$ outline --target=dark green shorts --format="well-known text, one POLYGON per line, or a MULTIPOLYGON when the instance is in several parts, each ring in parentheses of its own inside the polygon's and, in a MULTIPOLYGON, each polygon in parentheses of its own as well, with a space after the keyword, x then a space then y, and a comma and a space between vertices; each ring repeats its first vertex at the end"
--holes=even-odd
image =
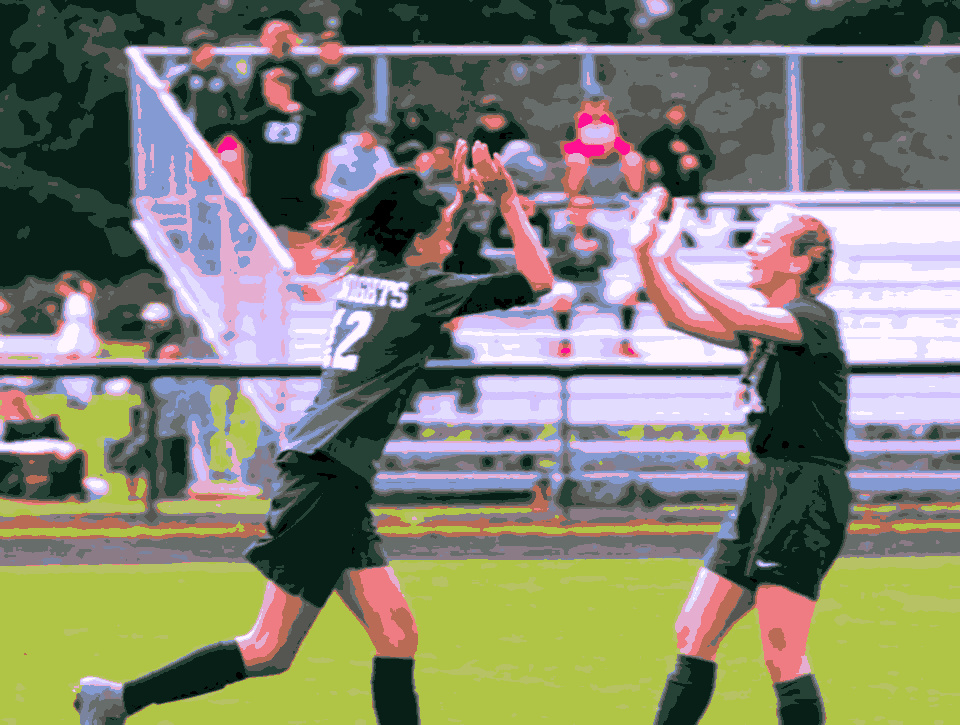
POLYGON ((323 606, 346 570, 386 566, 388 562, 368 504, 371 493, 370 485, 364 478, 325 456, 286 452, 277 459, 281 485, 278 494, 272 499, 266 521, 266 534, 244 552, 245 558, 280 588, 318 607, 323 606))
POLYGON ((745 490, 735 510, 731 512, 704 556, 704 567, 751 591, 763 584, 780 585, 814 600, 818 598, 822 579, 842 550, 853 497, 844 470, 818 464, 759 459, 749 466, 745 490))

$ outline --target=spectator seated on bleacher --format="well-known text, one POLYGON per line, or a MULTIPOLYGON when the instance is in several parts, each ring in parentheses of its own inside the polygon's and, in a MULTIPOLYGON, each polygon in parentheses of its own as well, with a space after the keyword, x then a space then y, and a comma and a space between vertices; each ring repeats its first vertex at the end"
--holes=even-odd
POLYGON ((398 165, 403 166, 409 166, 414 165, 418 157, 434 148, 437 140, 436 133, 429 125, 429 116, 425 110, 418 105, 408 109, 400 109, 394 112, 394 121, 393 128, 389 136, 389 150, 398 165))
MULTIPOLYGON (((356 132, 344 134, 341 142, 327 151, 324 155, 320 165, 319 174, 314 184, 313 193, 326 203, 321 217, 311 224, 311 229, 324 235, 348 212, 351 204, 379 178, 397 167, 385 146, 382 126, 367 126, 356 132)), ((315 239, 290 248, 299 272, 303 274, 313 274, 316 270, 314 259, 315 239)))
POLYGON ((639 148, 646 158, 647 170, 656 183, 664 186, 673 197, 688 198, 692 200, 691 204, 702 218, 706 210, 699 197, 703 189, 703 178, 715 165, 715 155, 709 147, 701 129, 690 122, 684 104, 675 104, 667 110, 664 116, 667 123, 644 139, 639 148))
POLYGON ((610 98, 594 96, 584 100, 575 116, 573 130, 574 138, 563 145, 563 158, 567 169, 563 182, 564 190, 571 198, 580 193, 586 181, 590 183, 596 196, 601 185, 618 185, 621 178, 625 181, 631 192, 639 193, 643 190, 645 173, 643 158, 621 135, 618 122, 610 111, 610 98))
POLYGON ((478 115, 475 128, 467 135, 467 141, 470 148, 478 141, 486 144, 491 154, 502 153, 509 142, 517 140, 526 140, 529 136, 523 127, 510 112, 502 108, 499 98, 493 94, 482 97, 478 105, 478 115))

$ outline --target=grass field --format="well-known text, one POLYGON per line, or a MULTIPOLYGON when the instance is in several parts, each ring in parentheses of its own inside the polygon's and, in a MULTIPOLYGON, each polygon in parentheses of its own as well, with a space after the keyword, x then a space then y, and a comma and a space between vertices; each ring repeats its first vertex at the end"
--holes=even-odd
MULTIPOLYGON (((651 723, 665 675, 674 663, 673 623, 698 563, 685 560, 466 561, 398 561, 394 564, 417 615, 421 636, 417 673, 423 723, 493 724, 497 723, 618 724, 651 723)), ((77 723, 70 687, 87 673, 128 680, 207 643, 237 636, 252 625, 264 586, 260 575, 244 564, 194 564, 171 566, 5 567, 0 570, 0 590, 5 594, 4 677, 0 679, 0 724, 11 725, 77 723)), ((960 644, 960 557, 841 559, 825 583, 814 624, 809 653, 833 723, 927 725, 955 723, 960 707, 960 689, 953 664, 960 644)), ((207 696, 150 708, 130 720, 138 725, 335 723, 339 725, 373 725, 369 688, 371 648, 362 631, 338 600, 327 606, 290 672, 276 677, 248 680, 207 696)), ((721 650, 718 686, 704 724, 776 723, 774 696, 762 660, 755 613, 735 628, 721 650)))

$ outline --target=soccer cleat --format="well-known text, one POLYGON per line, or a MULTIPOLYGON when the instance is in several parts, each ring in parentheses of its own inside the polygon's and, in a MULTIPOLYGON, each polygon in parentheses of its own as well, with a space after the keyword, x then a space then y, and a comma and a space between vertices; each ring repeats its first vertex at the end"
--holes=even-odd
POLYGON ((122 696, 122 687, 120 683, 110 681, 97 677, 84 677, 74 689, 76 696, 73 705, 80 715, 82 725, 122 725, 126 722, 127 714, 124 708, 122 696))

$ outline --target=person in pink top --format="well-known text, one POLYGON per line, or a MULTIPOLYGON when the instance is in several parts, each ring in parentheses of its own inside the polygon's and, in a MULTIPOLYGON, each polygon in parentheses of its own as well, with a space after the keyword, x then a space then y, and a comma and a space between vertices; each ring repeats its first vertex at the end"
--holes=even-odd
POLYGON ((580 192, 591 166, 598 162, 605 165, 612 161, 616 163, 631 192, 638 193, 643 189, 645 172, 643 158, 620 134, 618 123, 610 111, 610 98, 592 97, 583 101, 575 117, 576 138, 563 145, 564 161, 568 169, 563 181, 564 190, 572 197, 580 192))

